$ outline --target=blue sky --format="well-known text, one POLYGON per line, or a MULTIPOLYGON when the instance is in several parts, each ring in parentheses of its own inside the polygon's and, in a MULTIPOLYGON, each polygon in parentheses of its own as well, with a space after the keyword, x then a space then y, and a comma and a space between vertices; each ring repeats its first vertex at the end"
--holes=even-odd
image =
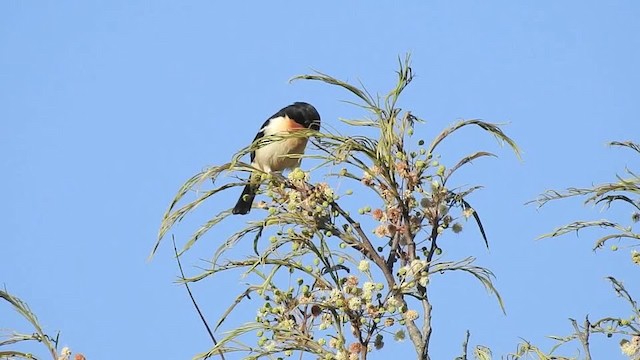
MULTIPOLYGON (((494 271, 508 311, 506 317, 478 283, 463 276, 442 277, 435 285, 434 309, 437 328, 433 340, 433 360, 457 357, 465 329, 472 331, 471 343, 489 345, 497 355, 513 351, 520 337, 546 345, 545 335, 570 333, 569 317, 628 315, 603 276, 618 275, 638 295, 637 274, 626 251, 592 253, 593 232, 554 240, 534 241, 540 235, 570 220, 615 217, 627 221, 631 210, 619 207, 606 214, 575 201, 558 202, 540 210, 523 204, 545 190, 604 182, 639 164, 630 151, 607 148, 610 140, 639 140, 640 26, 640 5, 633 1, 492 1, 333 2, 315 3, 271 2, 139 1, 0 2, 0 154, 0 185, 4 206, 0 207, 2 233, 0 284, 29 303, 48 331, 61 330, 61 342, 91 359, 128 358, 185 359, 209 348, 208 339, 182 288, 173 283, 178 273, 167 242, 152 262, 146 262, 164 210, 183 181, 205 167, 227 162, 234 152, 247 145, 266 117, 293 101, 304 100, 316 105, 326 126, 338 126, 340 117, 353 118, 364 114, 341 100, 353 100, 347 93, 313 82, 287 83, 292 76, 318 70, 352 82, 362 81, 371 92, 385 93, 393 84, 398 57, 411 51, 416 78, 400 105, 428 122, 415 132, 427 139, 449 124, 464 117, 502 123, 524 152, 521 162, 487 136, 467 129, 442 149, 452 158, 476 149, 495 151, 501 158, 481 160, 459 174, 460 184, 481 184, 487 187, 470 198, 482 217, 491 242, 491 251, 485 251, 471 227, 453 240, 451 255, 474 254, 480 263, 494 271)), ((193 288, 212 322, 234 296, 228 291, 241 281, 235 277, 203 282, 193 288)), ((208 258, 218 239, 211 235, 185 259, 187 270, 194 272, 199 259, 208 258)), ((616 340, 595 341, 600 358, 622 358, 616 340)), ((0 329, 20 325, 10 309, 2 306, 0 329)), ((212 209, 234 205, 236 194, 223 194, 212 209)), ((224 225, 229 232, 247 219, 239 217, 224 225)), ((409 342, 392 348, 413 357, 409 342)), ((186 236, 191 229, 186 225, 176 234, 186 236)), ((384 352, 371 358, 385 359, 384 352)))

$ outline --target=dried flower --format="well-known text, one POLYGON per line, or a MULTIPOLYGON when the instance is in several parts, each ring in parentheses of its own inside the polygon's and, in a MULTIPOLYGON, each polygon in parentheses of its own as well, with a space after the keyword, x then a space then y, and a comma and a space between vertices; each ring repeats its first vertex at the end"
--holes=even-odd
POLYGON ((379 184, 379 186, 378 186, 380 194, 387 203, 389 203, 393 201, 394 199, 394 195, 392 191, 385 185, 383 184, 379 184))
POLYGON ((620 342, 620 345, 622 353, 628 356, 631 360, 636 360, 640 354, 640 336, 636 335, 630 341, 625 339, 620 342))
POLYGON ((365 282, 363 285, 363 291, 367 292, 371 292, 377 288, 377 284, 372 282, 365 282))
POLYGON ((406 179, 408 176, 408 164, 406 160, 402 160, 404 161, 399 161, 396 163, 395 164, 395 168, 398 174, 402 177, 406 179))
POLYGON ((335 305, 337 306, 341 306, 344 298, 344 296, 341 291, 337 289, 333 289, 330 294, 330 296, 329 301, 335 305))
POLYGON ((362 344, 356 342, 349 344, 349 352, 357 354, 361 352, 363 348, 362 344))
POLYGON ((362 303, 362 299, 359 297, 355 296, 355 297, 350 298, 348 304, 349 309, 354 310, 360 310, 362 303))
POLYGON ((397 223, 400 219, 402 215, 402 210, 397 206, 395 206, 388 209, 386 215, 390 222, 397 223))
POLYGON ((363 185, 368 186, 372 186, 374 183, 373 178, 372 174, 371 176, 368 172, 365 172, 362 177, 361 182, 363 185))
POLYGON ((383 224, 382 224, 375 228, 373 232, 376 236, 381 237, 389 236, 390 234, 389 228, 387 225, 383 224))
POLYGON ((70 349, 67 347, 63 347, 61 351, 59 356, 58 356, 57 360, 69 360, 70 357, 72 353, 70 349))
POLYGON ((418 175, 416 171, 411 171, 407 176, 407 186, 408 188, 413 190, 418 185, 419 179, 418 175))
POLYGON ((362 272, 368 272, 370 268, 370 264, 369 261, 365 260, 361 260, 358 265, 358 269, 362 272))
POLYGON ((372 216, 374 220, 379 221, 383 220, 384 214, 384 213, 381 209, 377 208, 372 211, 372 216))
POLYGON ((403 317, 407 320, 412 321, 418 319, 419 315, 417 311, 415 310, 407 310, 403 315, 403 317))
POLYGON ((348 277, 347 275, 346 282, 347 286, 357 286, 359 282, 359 278, 353 275, 349 275, 348 277))

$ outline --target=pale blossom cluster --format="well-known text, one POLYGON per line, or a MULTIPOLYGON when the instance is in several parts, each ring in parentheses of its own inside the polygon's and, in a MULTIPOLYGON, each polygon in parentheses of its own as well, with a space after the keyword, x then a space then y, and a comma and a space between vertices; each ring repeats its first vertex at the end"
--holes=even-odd
POLYGON ((428 263, 424 260, 415 259, 409 264, 399 269, 398 273, 401 282, 400 287, 401 291, 405 292, 409 292, 416 287, 416 283, 424 287, 427 285, 429 278, 428 273, 426 270, 428 263))
POLYGON ((640 335, 636 335, 631 338, 631 340, 622 340, 620 344, 622 353, 627 356, 628 356, 630 360, 640 360, 640 335))

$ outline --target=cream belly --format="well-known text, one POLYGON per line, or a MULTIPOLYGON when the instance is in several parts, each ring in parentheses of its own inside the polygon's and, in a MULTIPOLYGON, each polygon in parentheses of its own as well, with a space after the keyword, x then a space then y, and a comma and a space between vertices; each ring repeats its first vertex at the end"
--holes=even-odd
MULTIPOLYGON (((273 171, 278 172, 288 168, 291 169, 299 166, 301 161, 300 155, 304 152, 307 142, 306 138, 295 137, 273 142, 272 142, 256 150, 252 165, 256 168, 268 173, 273 171)), ((262 129, 265 136, 279 134, 283 134, 292 131, 304 129, 302 125, 285 115, 285 116, 271 119, 267 126, 262 129)))
POLYGON ((252 165, 257 168, 265 172, 280 171, 288 168, 290 169, 298 167, 300 165, 301 159, 299 155, 303 154, 307 142, 307 138, 291 138, 271 143, 270 143, 255 151, 255 157, 252 165), (282 155, 284 154, 291 154, 289 155, 282 155))

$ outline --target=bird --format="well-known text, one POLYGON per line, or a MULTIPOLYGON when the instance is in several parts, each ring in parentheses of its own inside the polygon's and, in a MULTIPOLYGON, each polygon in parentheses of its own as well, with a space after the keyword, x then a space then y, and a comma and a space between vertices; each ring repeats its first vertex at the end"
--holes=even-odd
MULTIPOLYGON (((300 166, 301 156, 304 152, 308 139, 304 137, 292 137, 270 142, 250 153, 252 167, 265 173, 280 172, 286 169, 292 169, 300 166)), ((310 129, 318 131, 320 127, 320 115, 314 106, 305 102, 296 102, 281 109, 266 120, 252 142, 254 143, 265 136, 282 135, 292 131, 310 129)), ((251 176, 249 182, 245 187, 240 197, 232 211, 233 214, 246 214, 250 212, 259 184, 252 184, 251 176)))

